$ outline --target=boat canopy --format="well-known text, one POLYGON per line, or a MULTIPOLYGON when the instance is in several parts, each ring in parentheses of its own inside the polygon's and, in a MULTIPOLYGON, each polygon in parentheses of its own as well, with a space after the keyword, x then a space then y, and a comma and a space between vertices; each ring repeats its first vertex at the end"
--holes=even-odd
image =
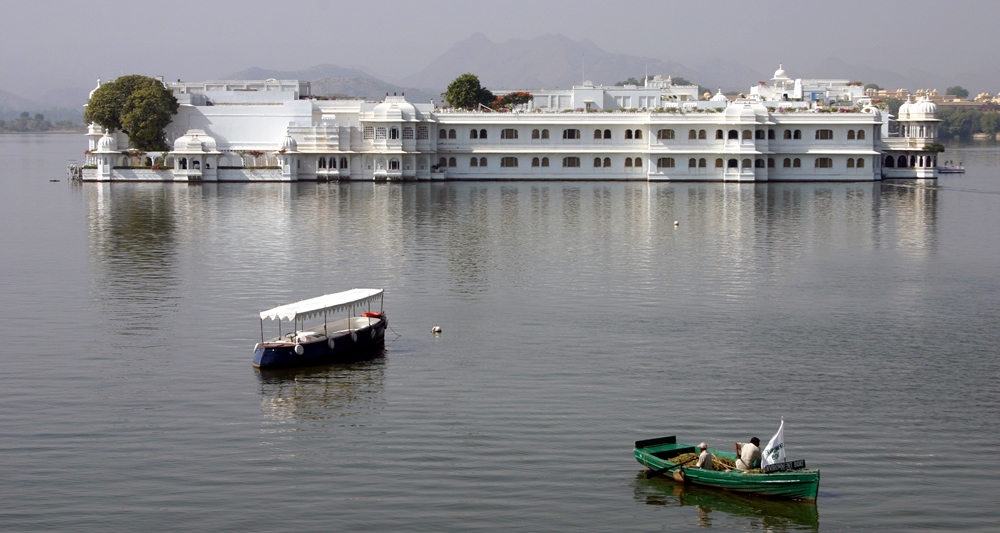
POLYGON ((326 312, 338 312, 348 310, 357 306, 380 300, 383 294, 383 289, 357 289, 326 295, 276 307, 269 310, 260 312, 260 319, 286 319, 290 321, 300 318, 308 319, 322 314, 326 312))

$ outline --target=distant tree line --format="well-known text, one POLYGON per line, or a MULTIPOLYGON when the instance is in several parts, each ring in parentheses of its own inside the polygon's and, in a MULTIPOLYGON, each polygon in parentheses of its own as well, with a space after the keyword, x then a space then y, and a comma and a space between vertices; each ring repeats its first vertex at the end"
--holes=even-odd
POLYGON ((32 114, 28 112, 22 112, 18 118, 7 120, 0 120, 0 132, 7 133, 50 132, 74 132, 83 131, 84 127, 82 124, 76 124, 69 120, 65 120, 54 122, 45 119, 44 115, 40 113, 32 114))

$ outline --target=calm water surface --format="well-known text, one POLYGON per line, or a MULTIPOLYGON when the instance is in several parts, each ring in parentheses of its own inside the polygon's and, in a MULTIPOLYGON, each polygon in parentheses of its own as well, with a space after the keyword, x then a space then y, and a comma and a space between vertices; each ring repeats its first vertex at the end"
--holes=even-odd
POLYGON ((65 180, 65 161, 82 158, 82 136, 0 136, 0 329, 6 342, 0 362, 0 529, 7 531, 349 531, 677 531, 705 526, 723 530, 996 530, 1000 423, 1000 149, 982 144, 951 148, 947 158, 963 161, 970 171, 931 183, 759 184, 532 182, 370 184, 70 184, 65 180), (362 364, 264 374, 251 368, 252 347, 259 339, 259 309, 353 287, 384 287, 392 327, 383 356, 362 364), (788 454, 823 472, 817 505, 759 500, 643 478, 631 451, 633 440, 670 434, 728 449, 736 439, 770 438, 784 416, 788 454))

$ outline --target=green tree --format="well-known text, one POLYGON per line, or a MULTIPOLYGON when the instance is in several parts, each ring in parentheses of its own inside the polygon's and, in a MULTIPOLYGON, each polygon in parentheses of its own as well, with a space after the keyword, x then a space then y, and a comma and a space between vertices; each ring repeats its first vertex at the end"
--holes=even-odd
POLYGON ((989 112, 985 113, 982 113, 979 119, 979 128, 981 132, 991 135, 996 135, 1000 130, 1000 113, 994 112, 989 112))
POLYGON ((26 119, 30 118, 30 113, 26 111, 20 114, 20 118, 26 119))
POLYGON ((969 94, 969 91, 960 86, 953 86, 946 89, 946 95, 952 95, 956 96, 960 98, 968 98, 969 94))
POLYGON ((482 87, 479 79, 476 75, 469 73, 465 73, 454 80, 450 83, 444 96, 445 100, 453 107, 467 109, 476 109, 480 104, 487 106, 493 104, 496 99, 492 92, 482 87))
POLYGON ((40 122, 44 120, 44 115, 40 113, 36 113, 34 116, 34 120, 40 122))
POLYGON ((642 81, 638 80, 634 77, 630 77, 623 81, 616 82, 614 86, 635 85, 643 85, 642 81))
POLYGON ((159 80, 139 75, 122 76, 111 83, 104 84, 96 90, 88 103, 84 118, 86 122, 96 123, 109 130, 120 130, 128 134, 130 143, 135 148, 145 151, 157 151, 166 149, 164 130, 179 107, 176 98, 159 80))
POLYGON ((877 91, 883 89, 878 84, 874 83, 870 83, 866 85, 865 84, 864 89, 873 89, 877 91))

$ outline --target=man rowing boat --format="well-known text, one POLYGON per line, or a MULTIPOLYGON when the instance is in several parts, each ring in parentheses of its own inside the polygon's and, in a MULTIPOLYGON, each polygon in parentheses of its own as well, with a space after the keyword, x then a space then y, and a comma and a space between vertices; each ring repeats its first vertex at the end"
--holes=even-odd
POLYGON ((749 443, 735 443, 735 447, 738 458, 736 462, 736 469, 743 471, 747 471, 757 467, 761 458, 761 452, 759 446, 759 438, 753 437, 749 443))

